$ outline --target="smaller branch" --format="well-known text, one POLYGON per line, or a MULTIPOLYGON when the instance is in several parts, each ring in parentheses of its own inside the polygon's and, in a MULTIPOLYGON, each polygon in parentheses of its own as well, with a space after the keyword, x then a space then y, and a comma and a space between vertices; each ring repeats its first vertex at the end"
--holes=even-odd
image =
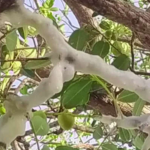
POLYGON ((104 137, 102 142, 99 144, 99 147, 98 150, 101 146, 108 138, 109 137, 112 135, 112 132, 113 134, 116 129, 116 126, 112 128, 108 134, 104 137))
POLYGON ((39 11, 40 9, 40 8, 37 0, 34 0, 36 6, 39 11))
POLYGON ((148 72, 137 71, 133 70, 130 66, 130 70, 137 75, 143 75, 150 76, 150 73, 148 72))
POLYGON ((47 57, 43 57, 39 58, 23 58, 10 60, 0 60, 0 62, 11 62, 18 61, 25 62, 33 60, 49 60, 51 58, 47 57))
POLYGON ((134 70, 134 47, 135 35, 136 34, 132 33, 131 43, 130 44, 131 50, 132 64, 132 70, 134 70))
POLYGON ((73 25, 66 14, 62 11, 64 10, 60 10, 67 20, 68 22, 71 26, 72 27, 76 29, 80 29, 79 28, 73 25))

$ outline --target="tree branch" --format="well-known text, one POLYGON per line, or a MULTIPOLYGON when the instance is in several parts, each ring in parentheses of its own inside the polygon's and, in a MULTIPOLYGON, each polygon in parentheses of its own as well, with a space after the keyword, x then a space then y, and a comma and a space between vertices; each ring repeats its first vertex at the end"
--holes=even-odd
MULTIPOLYGON (((40 84, 36 90, 31 94, 27 96, 18 97, 11 94, 8 99, 5 103, 7 113, 0 118, 0 141, 8 146, 10 143, 16 136, 24 134, 25 130, 26 114, 29 111, 34 107, 39 105, 54 95, 62 90, 63 83, 72 79, 76 70, 85 74, 93 74, 97 75, 101 77, 110 83, 119 87, 132 91, 136 93, 144 100, 150 102, 150 81, 142 78, 129 71, 123 71, 119 70, 113 66, 106 64, 103 59, 98 56, 88 54, 82 51, 78 51, 67 44, 63 37, 57 29, 49 18, 45 18, 39 14, 33 13, 24 7, 21 1, 17 1, 19 6, 0 14, 2 21, 7 21, 11 23, 16 27, 19 27, 27 25, 33 26, 46 40, 48 45, 51 47, 52 51, 51 59, 54 66, 48 78, 42 80, 40 84), (12 124, 14 129, 14 132, 12 132, 12 124)), ((111 117, 105 117, 101 118, 102 122, 110 123, 114 120, 121 127, 126 128, 130 128, 137 129, 141 124, 149 122, 148 115, 137 117, 132 117, 120 119, 111 117)), ((108 0, 104 1, 102 0, 100 1, 95 1, 95 3, 103 1, 105 5, 108 0)), ((147 133, 148 131, 142 126, 142 130, 147 133)), ((109 1, 111 5, 112 0, 109 0, 109 1)), ((117 4, 116 0, 112 1, 117 4)), ((88 0, 88 2, 92 2, 92 0, 88 0)))
MULTIPOLYGON (((127 1, 115 0, 75 0, 74 3, 79 3, 89 8, 103 16, 113 21, 117 22, 126 26, 130 28, 136 35, 143 45, 149 49, 150 49, 150 42, 149 44, 150 38, 150 16, 149 18, 150 13, 143 10, 132 5, 128 2, 127 1)), ((70 1, 72 0, 67 0, 70 1)))

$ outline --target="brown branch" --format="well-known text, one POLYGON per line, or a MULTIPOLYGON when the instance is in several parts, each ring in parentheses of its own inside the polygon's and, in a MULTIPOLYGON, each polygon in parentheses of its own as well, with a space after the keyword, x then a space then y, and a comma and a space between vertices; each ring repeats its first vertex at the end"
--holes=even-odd
POLYGON ((79 4, 80 3, 75 3, 74 0, 64 0, 71 10, 72 10, 76 17, 81 27, 88 24, 90 25, 94 25, 95 23, 95 21, 92 17, 93 11, 90 9, 86 8, 86 7, 79 4))
POLYGON ((11 62, 18 61, 25 62, 33 60, 49 60, 51 58, 47 57, 43 57, 39 58, 23 58, 10 60, 1 60, 0 58, 0 62, 4 62, 2 63, 7 62, 11 62))
MULTIPOLYGON (((111 20, 119 23, 124 25, 128 27, 135 33, 137 37, 145 47, 150 48, 150 16, 149 18, 150 13, 136 7, 125 1, 117 0, 78 0, 74 0, 74 3, 79 3, 89 8, 103 16, 111 20)), ((70 1, 72 0, 67 0, 70 1)))
POLYGON ((0 0, 0 13, 8 9, 12 6, 14 5, 16 0, 6 0, 8 1, 4 0, 0 0))
POLYGON ((130 42, 131 52, 132 64, 131 65, 133 66, 131 66, 134 71, 134 47, 135 35, 136 34, 132 33, 131 44, 130 42))
POLYGON ((136 71, 131 68, 130 69, 131 71, 138 75, 141 75, 150 76, 150 73, 148 72, 136 71))

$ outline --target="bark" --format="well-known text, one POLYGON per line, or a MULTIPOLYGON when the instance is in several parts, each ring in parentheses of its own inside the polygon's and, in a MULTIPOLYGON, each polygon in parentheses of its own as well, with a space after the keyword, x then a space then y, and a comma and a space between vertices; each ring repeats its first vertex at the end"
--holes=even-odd
MULTIPOLYGON (((74 4, 77 3, 79 3, 89 8, 103 16, 115 22, 117 22, 126 26, 130 28, 137 36, 137 37, 146 48, 150 48, 150 17, 150 13, 136 7, 132 5, 128 2, 119 0, 74 0, 74 4)), ((70 1, 72 0, 67 0, 70 1)))
MULTIPOLYGON (((106 115, 110 115, 114 117, 117 117, 117 115, 115 107, 112 100, 109 99, 107 95, 103 96, 101 96, 105 94, 92 94, 91 93, 90 98, 88 105, 92 107, 90 108, 94 108, 92 109, 102 114, 106 115)), ((122 112, 125 116, 131 116, 132 114, 132 112, 133 106, 130 105, 126 103, 118 102, 118 104, 122 112)))
POLYGON ((8 9, 13 5, 14 5, 16 0, 0 0, 0 13, 6 10, 7 9, 8 9))
POLYGON ((86 24, 88 24, 93 25, 95 21, 92 17, 93 11, 90 9, 78 3, 75 3, 74 0, 64 0, 65 2, 69 7, 72 11, 76 17, 81 27, 85 25, 86 24))

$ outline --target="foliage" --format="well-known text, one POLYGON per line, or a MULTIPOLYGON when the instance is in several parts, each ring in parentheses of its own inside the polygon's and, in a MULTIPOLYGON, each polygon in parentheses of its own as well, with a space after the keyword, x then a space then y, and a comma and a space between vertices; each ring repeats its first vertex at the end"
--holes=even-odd
MULTIPOLYGON (((93 147, 97 148, 101 147, 102 150, 125 150, 126 146, 135 149, 140 149, 145 137, 143 134, 139 136, 137 132, 115 127, 115 132, 112 132, 114 126, 107 126, 89 117, 90 115, 103 113, 100 109, 100 104, 106 98, 111 103, 117 103, 117 106, 125 105, 124 106, 130 105, 131 109, 131 114, 136 115, 140 115, 146 106, 146 103, 144 102, 134 93, 109 84, 102 79, 91 75, 87 75, 79 73, 76 73, 74 79, 65 83, 62 91, 51 98, 44 104, 43 104, 37 108, 33 108, 35 112, 32 117, 30 123, 33 130, 28 136, 27 142, 31 144, 33 142, 39 142, 43 146, 42 150, 54 149, 59 150, 75 150, 80 149, 80 143, 85 144, 81 146, 84 150, 86 143, 90 143, 93 147), (76 121, 74 126, 74 119, 72 125, 73 129, 63 132, 63 129, 58 125, 60 114, 66 109, 76 117, 76 121), (40 138, 38 140, 32 138, 33 133, 40 138), (96 99, 98 99, 96 107, 94 104, 96 99)), ((44 39, 36 33, 35 29, 31 27, 21 28, 15 30, 6 24, 4 42, 0 42, 1 48, 0 61, 1 59, 0 74, 0 98, 1 102, 0 107, 0 114, 3 115, 6 111, 3 104, 6 95, 11 91, 12 91, 20 96, 32 93, 41 80, 42 76, 45 72, 49 72, 52 62, 48 59, 46 57, 42 58, 41 57, 51 50, 46 44, 44 39)), ((85 51, 88 53, 102 57, 106 62, 123 71, 128 70, 139 74, 144 78, 148 79, 149 75, 143 74, 150 70, 150 65, 149 52, 144 51, 143 47, 134 46, 134 59, 131 53, 132 49, 130 45, 131 40, 127 43, 124 39, 131 39, 132 33, 128 28, 124 26, 111 21, 103 17, 99 25, 100 31, 94 29, 91 31, 95 37, 91 36, 88 29, 84 27, 77 29, 70 24, 69 26, 73 31, 69 37, 68 42, 71 46, 81 51, 85 51), (97 35, 101 36, 100 40, 95 40, 97 35)), ((65 6, 63 12, 63 16, 60 15, 60 10, 54 6, 54 0, 46 0, 39 8, 39 12, 47 18, 51 19, 60 32, 65 33, 64 27, 66 27, 63 21, 63 17, 68 18, 69 11, 68 6, 65 6)), ((144 7, 143 1, 139 1, 140 8, 144 7)), ((26 133, 30 133, 27 130, 26 133)))

